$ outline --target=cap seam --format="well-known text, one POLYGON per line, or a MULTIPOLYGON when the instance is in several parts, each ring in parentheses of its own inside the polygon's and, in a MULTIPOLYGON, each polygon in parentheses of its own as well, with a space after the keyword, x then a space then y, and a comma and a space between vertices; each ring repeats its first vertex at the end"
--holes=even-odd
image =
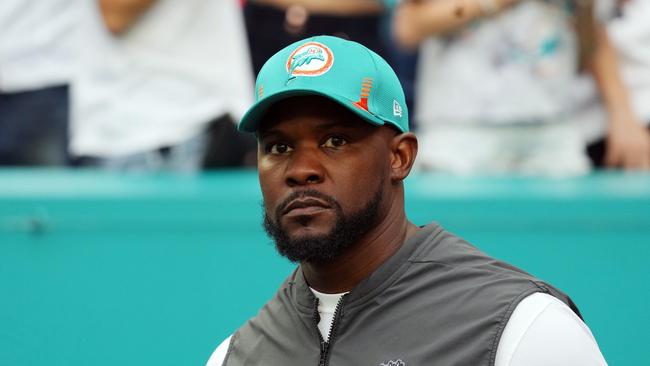
MULTIPOLYGON (((376 82, 376 86, 372 89, 381 90, 381 81, 379 77, 379 72, 375 58, 368 48, 362 46, 363 49, 368 55, 372 61, 374 68, 374 78, 376 82)), ((374 96, 376 92, 372 91, 370 96, 371 98, 370 102, 372 103, 372 108, 370 109, 377 110, 374 96)), ((379 116, 375 113, 368 111, 378 118, 380 118, 385 125, 386 121, 383 117, 379 116)))

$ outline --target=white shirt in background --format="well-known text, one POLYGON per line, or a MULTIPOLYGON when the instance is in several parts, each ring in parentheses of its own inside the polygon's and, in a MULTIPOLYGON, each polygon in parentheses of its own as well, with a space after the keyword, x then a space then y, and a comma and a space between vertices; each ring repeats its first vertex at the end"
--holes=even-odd
MULTIPOLYGON (((513 173, 552 176, 573 176, 589 172, 590 164, 584 149, 585 141, 597 138, 604 129, 606 116, 603 108, 597 102, 597 91, 593 79, 579 72, 579 41, 574 26, 570 0, 522 1, 495 16, 472 23, 450 36, 430 37, 420 47, 415 113, 420 143, 417 167, 473 175, 513 173), (474 137, 479 137, 482 152, 475 151, 474 137)), ((595 14, 600 20, 608 19, 614 3, 610 0, 596 0, 595 14)))
POLYGON ((212 119, 228 113, 238 120, 252 102, 253 84, 250 60, 241 11, 236 0, 159 0, 122 36, 113 36, 104 25, 96 1, 86 1, 83 5, 84 18, 81 34, 81 66, 75 77, 73 93, 73 121, 71 131, 71 149, 74 154, 109 158, 152 150, 164 146, 176 145, 201 133, 212 119))
POLYGON ((79 5, 77 0, 1 0, 0 5, 0 92, 18 92, 32 90, 69 83, 71 74, 75 67, 75 61, 77 56, 74 37, 79 18, 79 5))

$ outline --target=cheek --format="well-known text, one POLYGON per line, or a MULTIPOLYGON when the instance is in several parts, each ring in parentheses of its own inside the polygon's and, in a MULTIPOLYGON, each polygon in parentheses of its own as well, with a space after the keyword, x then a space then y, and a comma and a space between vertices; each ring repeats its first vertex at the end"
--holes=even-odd
POLYGON ((389 172, 388 165, 384 160, 381 161, 373 159, 369 159, 357 164, 351 165, 346 169, 342 171, 335 185, 344 212, 349 213, 357 211, 365 206, 373 198, 380 186, 382 181, 386 182, 386 176, 389 172))
POLYGON ((280 195, 279 189, 282 186, 281 177, 278 173, 279 169, 274 169, 268 164, 264 164, 264 160, 259 160, 258 167, 258 177, 262 194, 265 207, 272 211, 280 195))
POLYGON ((351 168, 353 178, 360 183, 363 181, 367 189, 371 187, 375 188, 380 181, 390 175, 390 157, 386 147, 380 146, 368 151, 364 156, 356 160, 354 167, 351 168))

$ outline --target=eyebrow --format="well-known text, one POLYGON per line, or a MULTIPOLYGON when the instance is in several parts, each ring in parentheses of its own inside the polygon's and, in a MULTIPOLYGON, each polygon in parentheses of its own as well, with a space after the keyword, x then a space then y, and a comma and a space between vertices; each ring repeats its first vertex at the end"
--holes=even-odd
POLYGON ((283 135, 283 133, 279 131, 275 130, 271 128, 262 132, 258 131, 255 135, 256 135, 258 141, 260 141, 270 136, 277 135, 283 135))
MULTIPOLYGON (((322 131, 334 128, 338 128, 349 129, 353 128, 353 124, 344 122, 341 118, 333 121, 320 124, 315 127, 318 131, 322 131)), ((264 131, 256 133, 258 141, 273 135, 277 135, 281 136, 285 135, 285 133, 276 129, 272 127, 264 131)))
POLYGON ((346 122, 339 120, 338 120, 330 122, 326 122, 322 124, 317 126, 318 131, 319 130, 325 130, 336 127, 341 128, 349 128, 351 127, 351 123, 344 123, 346 122))

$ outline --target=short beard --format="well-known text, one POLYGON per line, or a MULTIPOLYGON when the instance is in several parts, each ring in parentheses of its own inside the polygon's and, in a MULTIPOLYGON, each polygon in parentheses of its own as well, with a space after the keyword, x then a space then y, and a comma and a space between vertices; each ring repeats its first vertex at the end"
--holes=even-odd
POLYGON ((379 210, 383 196, 382 188, 384 184, 381 184, 369 202, 360 210, 347 216, 343 212, 341 206, 335 199, 318 191, 310 189, 294 193, 279 205, 272 220, 264 209, 264 228, 270 238, 274 239, 277 250, 280 254, 293 262, 307 262, 313 264, 323 264, 332 262, 349 248, 353 246, 368 232, 377 225, 380 217, 379 210), (285 205, 299 197, 313 197, 326 201, 334 210, 336 218, 335 224, 329 233, 318 235, 297 237, 292 239, 278 221, 281 215, 280 211, 285 205))

